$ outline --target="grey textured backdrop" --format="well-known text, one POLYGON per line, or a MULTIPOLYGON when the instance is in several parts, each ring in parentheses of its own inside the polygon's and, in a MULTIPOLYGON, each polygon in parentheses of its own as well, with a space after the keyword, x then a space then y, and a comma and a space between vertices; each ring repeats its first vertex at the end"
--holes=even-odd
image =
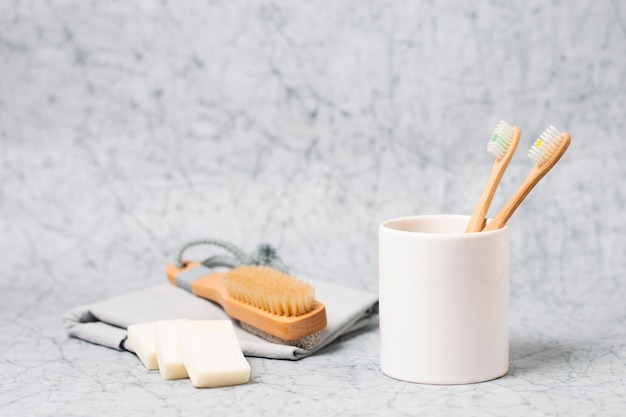
POLYGON ((626 5, 620 1, 548 2, 536 0, 521 2, 344 1, 112 2, 55 0, 44 2, 0 2, 0 250, 4 264, 1 283, 4 336, 50 326, 53 341, 63 337, 58 315, 69 307, 163 282, 163 269, 183 242, 196 237, 218 237, 252 250, 259 242, 272 242, 289 265, 311 276, 377 292, 377 226, 385 219, 406 215, 440 213, 470 214, 493 164, 484 147, 495 125, 502 118, 522 128, 522 142, 494 200, 490 215, 507 200, 532 166, 524 154, 539 133, 551 124, 572 134, 573 145, 557 167, 538 186, 511 220, 511 335, 524 323, 541 335, 562 329, 564 340, 593 329, 604 335, 625 333, 626 257, 624 210, 625 196, 626 5))
POLYGON ((574 143, 563 161, 547 176, 512 219, 513 289, 550 293, 552 301, 604 302, 605 295, 625 295, 620 280, 625 264, 623 208, 626 148, 623 138, 626 65, 625 8, 618 2, 592 2, 579 6, 525 2, 523 7, 496 3, 473 5, 420 2, 215 2, 58 2, 3 4, 0 14, 1 39, 0 102, 2 252, 12 274, 24 277, 6 285, 32 285, 26 277, 47 276, 36 280, 58 294, 71 291, 77 282, 90 281, 106 294, 160 280, 160 271, 181 243, 196 236, 221 237, 251 249, 262 240, 275 244, 287 262, 308 273, 377 291, 377 225, 386 218, 415 214, 472 212, 493 161, 484 149, 493 128, 501 118, 522 127, 521 147, 495 197, 491 214, 510 196, 532 165, 523 155, 538 134, 550 124, 571 133, 574 143))

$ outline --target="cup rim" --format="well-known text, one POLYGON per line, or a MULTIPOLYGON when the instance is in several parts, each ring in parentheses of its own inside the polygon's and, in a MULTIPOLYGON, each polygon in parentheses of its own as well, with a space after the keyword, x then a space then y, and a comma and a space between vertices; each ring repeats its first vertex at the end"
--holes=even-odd
POLYGON ((427 214, 423 215, 416 215, 399 217, 386 220, 381 223, 379 229, 387 232, 417 236, 426 236, 434 238, 448 239, 452 238, 457 239, 472 239, 489 236, 500 233, 505 233, 508 229, 507 225, 499 229, 491 231, 475 232, 471 233, 459 232, 426 232, 406 230, 402 230, 390 227, 389 224, 395 222, 400 222, 414 219, 443 218, 462 220, 470 221, 469 220, 471 216, 454 214, 427 214))

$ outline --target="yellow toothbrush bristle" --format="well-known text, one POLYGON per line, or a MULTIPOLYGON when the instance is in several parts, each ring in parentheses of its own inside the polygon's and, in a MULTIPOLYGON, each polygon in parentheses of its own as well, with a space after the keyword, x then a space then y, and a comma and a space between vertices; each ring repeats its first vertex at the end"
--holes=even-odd
POLYGON ((265 266, 242 266, 233 269, 224 274, 222 280, 230 296, 238 300, 270 313, 282 316, 298 316, 313 310, 315 301, 315 291, 312 285, 286 274, 265 266))
POLYGON ((534 160, 539 166, 548 160, 558 147, 562 141, 561 132, 559 131, 551 125, 550 127, 543 132, 530 149, 528 153, 528 157, 534 160))

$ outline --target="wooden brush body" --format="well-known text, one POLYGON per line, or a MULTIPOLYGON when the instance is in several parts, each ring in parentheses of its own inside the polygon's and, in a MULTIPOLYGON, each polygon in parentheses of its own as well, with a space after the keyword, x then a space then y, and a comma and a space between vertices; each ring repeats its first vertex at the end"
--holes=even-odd
MULTIPOLYGON (((214 302, 220 305, 229 316, 279 338, 288 341, 299 339, 311 335, 324 329, 327 324, 325 305, 318 301, 314 302, 312 310, 306 313, 296 316, 283 316, 267 312, 237 299, 229 294, 222 280, 224 274, 219 272, 213 272, 194 280, 191 284, 191 292, 200 297, 214 302)), ((198 262, 186 262, 184 266, 180 268, 174 264, 170 264, 166 270, 168 279, 172 285, 178 286, 176 277, 181 273, 197 267, 202 267, 198 262)))

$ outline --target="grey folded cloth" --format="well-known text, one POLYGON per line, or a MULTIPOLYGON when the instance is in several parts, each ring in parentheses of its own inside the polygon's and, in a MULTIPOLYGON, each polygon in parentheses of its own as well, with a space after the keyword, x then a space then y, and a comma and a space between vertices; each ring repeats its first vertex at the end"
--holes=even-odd
MULTIPOLYGON (((69 335, 89 342, 120 350, 133 351, 126 343, 126 328, 132 324, 160 320, 183 318, 198 320, 230 319, 219 306, 172 285, 166 283, 143 290, 105 300, 92 304, 77 307, 63 314, 63 321, 68 330, 69 335)), ((340 336, 362 328, 373 322, 377 311, 378 297, 374 294, 326 282, 307 279, 316 288, 316 298, 325 304, 328 324, 321 334, 321 339, 313 348, 308 349, 269 342, 242 329, 234 319, 233 323, 244 355, 277 359, 297 360, 312 354, 327 345, 340 336)))

